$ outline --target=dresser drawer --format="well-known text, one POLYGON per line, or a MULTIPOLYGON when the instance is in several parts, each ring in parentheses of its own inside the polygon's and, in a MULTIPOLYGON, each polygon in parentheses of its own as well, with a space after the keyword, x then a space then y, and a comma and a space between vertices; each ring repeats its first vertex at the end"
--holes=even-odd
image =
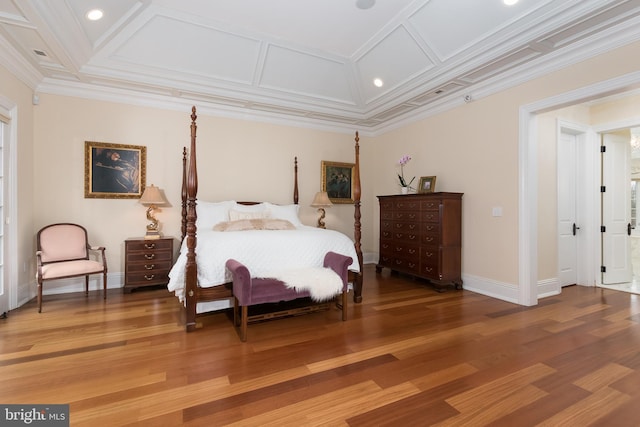
POLYGON ((394 211, 417 211, 420 207, 420 202, 417 200, 413 200, 411 197, 407 198, 398 197, 394 202, 394 211))
POLYGON ((165 239, 158 239, 156 240, 138 240, 128 241, 126 244, 128 251, 145 251, 166 250, 171 251, 173 246, 172 241, 165 239))
POLYGON ((423 222, 436 223, 440 223, 440 215, 439 210, 434 210, 432 211, 423 211, 421 214, 421 218, 423 222))
POLYGON ((168 283, 168 271, 163 271, 159 272, 158 271, 154 272, 143 272, 127 273, 127 284, 135 286, 145 286, 160 285, 168 283))
POLYGON ((420 219, 420 213, 416 211, 395 211, 393 217, 393 219, 397 221, 410 222, 418 222, 420 219))
POLYGON ((172 257, 172 252, 168 250, 161 251, 153 251, 135 252, 127 253, 126 258, 127 262, 137 262, 160 261, 171 261, 172 257))
POLYGON ((169 271, 172 265, 170 260, 163 261, 148 261, 144 262, 128 263, 126 267, 126 273, 148 272, 158 273, 157 272, 169 271))
POLYGON ((417 233, 421 230, 420 229, 419 223, 413 222, 409 222, 397 221, 393 223, 392 230, 394 233, 401 232, 412 232, 417 233))

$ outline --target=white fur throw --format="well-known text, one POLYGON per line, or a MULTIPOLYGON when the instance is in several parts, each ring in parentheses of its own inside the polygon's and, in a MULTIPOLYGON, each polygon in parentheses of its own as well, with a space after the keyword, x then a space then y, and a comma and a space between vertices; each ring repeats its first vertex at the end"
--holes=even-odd
POLYGON ((269 278, 273 278, 284 282, 287 287, 302 291, 309 291, 312 299, 319 302, 330 300, 337 294, 342 293, 343 284, 342 280, 338 274, 330 268, 320 267, 310 267, 306 268, 290 269, 269 274, 269 278))

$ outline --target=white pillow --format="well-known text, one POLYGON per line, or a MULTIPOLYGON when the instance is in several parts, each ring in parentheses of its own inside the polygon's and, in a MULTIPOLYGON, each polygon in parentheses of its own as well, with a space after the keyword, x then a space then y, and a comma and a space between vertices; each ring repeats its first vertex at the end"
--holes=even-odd
POLYGON ((278 219, 282 219, 288 221, 296 227, 304 226, 303 225, 299 218, 299 205, 295 204, 285 205, 275 205, 267 202, 266 204, 267 208, 271 214, 270 218, 278 219))
POLYGON ((233 209, 239 212, 265 212, 267 208, 265 202, 251 205, 245 205, 235 202, 233 209))
POLYGON ((229 212, 229 220, 232 221, 242 220, 259 219, 265 219, 270 218, 270 212, 266 210, 262 211, 239 211, 235 209, 231 209, 229 212))
POLYGON ((206 202, 197 200, 196 211, 197 217, 196 222, 196 226, 199 230, 206 229, 211 229, 218 223, 229 220, 229 212, 234 206, 236 202, 234 201, 212 202, 206 202))

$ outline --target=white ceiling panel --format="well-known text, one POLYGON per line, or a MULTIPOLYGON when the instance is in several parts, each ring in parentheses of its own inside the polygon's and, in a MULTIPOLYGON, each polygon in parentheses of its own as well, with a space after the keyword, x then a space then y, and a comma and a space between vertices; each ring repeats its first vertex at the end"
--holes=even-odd
POLYGON ((423 38, 439 56, 439 60, 445 60, 467 48, 483 42, 486 38, 504 28, 527 12, 531 12, 532 7, 539 7, 550 2, 541 0, 520 0, 517 4, 507 7, 499 1, 457 0, 431 0, 408 19, 423 38))
POLYGON ((252 84, 259 55, 261 41, 162 16, 155 16, 120 47, 111 58, 115 59, 161 69, 176 71, 247 84, 252 84))
POLYGON ((120 102, 156 104, 161 96, 164 105, 180 108, 190 103, 227 115, 308 124, 317 121, 317 126, 376 132, 450 105, 473 101, 478 93, 487 94, 628 43, 640 41, 640 0, 521 0, 514 6, 505 6, 501 0, 376 0, 370 9, 358 9, 356 0, 136 0, 0 0, 0 58, 7 69, 36 91, 104 99, 117 92, 120 102), (104 11, 104 19, 91 23, 85 18, 88 10, 95 7, 104 11), (385 81, 382 87, 373 86, 375 77, 385 81))
POLYGON ((404 27, 398 27, 377 44, 357 61, 358 73, 358 79, 361 83, 365 102, 371 102, 386 93, 397 88, 402 84, 407 82, 412 78, 428 70, 433 67, 433 63, 404 27), (376 87, 373 83, 374 78, 380 78, 385 84, 381 87, 376 87))
POLYGON ((355 105, 354 97, 350 90, 347 71, 344 63, 277 46, 270 46, 267 53, 260 85, 266 88, 277 89, 289 92, 313 96, 319 98, 355 105))
POLYGON ((120 22, 142 6, 142 2, 135 0, 109 0, 108 9, 103 9, 104 2, 101 0, 67 0, 74 15, 77 19, 88 39, 92 45, 97 45, 99 41, 103 39, 112 31, 116 30, 120 22), (88 12, 93 9, 101 9, 105 14, 102 20, 96 21, 91 21, 85 18, 88 12))

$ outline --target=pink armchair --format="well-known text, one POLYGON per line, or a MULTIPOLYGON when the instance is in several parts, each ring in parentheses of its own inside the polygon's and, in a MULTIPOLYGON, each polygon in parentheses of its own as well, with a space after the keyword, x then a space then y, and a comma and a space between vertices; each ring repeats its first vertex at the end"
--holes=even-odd
POLYGON ((46 226, 37 232, 37 249, 36 256, 37 262, 38 312, 42 311, 42 286, 44 281, 49 280, 81 276, 85 276, 85 292, 88 296, 89 275, 103 273, 103 287, 104 299, 106 299, 107 281, 107 262, 104 247, 93 247, 89 245, 86 229, 80 225, 68 223, 59 223, 46 226), (101 254, 101 261, 92 260, 89 256, 91 250, 101 254))

